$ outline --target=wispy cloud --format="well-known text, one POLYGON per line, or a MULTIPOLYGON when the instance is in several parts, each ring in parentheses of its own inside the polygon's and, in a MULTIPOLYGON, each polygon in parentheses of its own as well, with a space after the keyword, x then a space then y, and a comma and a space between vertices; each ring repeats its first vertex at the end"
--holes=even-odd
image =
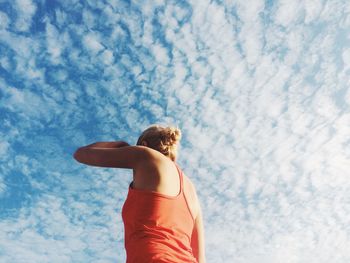
POLYGON ((37 8, 36 4, 34 3, 30 0, 16 0, 15 3, 15 7, 17 15, 15 24, 15 28, 20 31, 28 31, 30 28, 32 24, 32 20, 34 15, 35 15, 37 8))

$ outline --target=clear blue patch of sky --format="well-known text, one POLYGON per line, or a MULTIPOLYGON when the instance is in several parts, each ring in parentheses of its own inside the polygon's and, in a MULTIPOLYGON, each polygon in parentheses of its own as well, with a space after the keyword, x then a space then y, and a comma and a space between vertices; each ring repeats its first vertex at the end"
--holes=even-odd
POLYGON ((31 186, 30 182, 27 176, 26 176, 17 170, 11 170, 8 174, 4 174, 4 171, 0 170, 1 176, 4 177, 4 182, 7 187, 5 193, 1 195, 0 210, 0 218, 15 217, 20 213, 20 209, 24 206, 30 206, 32 202, 33 196, 35 190, 31 186))

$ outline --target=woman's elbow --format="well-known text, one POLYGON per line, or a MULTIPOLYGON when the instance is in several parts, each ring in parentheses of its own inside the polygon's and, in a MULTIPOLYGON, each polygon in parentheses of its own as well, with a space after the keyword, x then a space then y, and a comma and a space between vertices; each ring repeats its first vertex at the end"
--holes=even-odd
POLYGON ((74 152, 73 157, 77 162, 84 163, 84 155, 82 147, 80 148, 79 148, 74 152))

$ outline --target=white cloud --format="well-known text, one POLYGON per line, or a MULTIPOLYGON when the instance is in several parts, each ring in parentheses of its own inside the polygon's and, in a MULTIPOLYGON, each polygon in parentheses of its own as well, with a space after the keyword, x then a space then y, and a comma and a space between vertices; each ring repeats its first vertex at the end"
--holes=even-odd
POLYGON ((298 22, 298 20, 301 16, 302 12, 301 11, 301 6, 300 1, 292 1, 292 2, 284 0, 280 0, 282 1, 278 1, 277 6, 276 14, 275 15, 275 19, 276 23, 281 25, 285 27, 292 27, 294 22, 298 22))
POLYGON ((10 145, 7 141, 0 141, 0 157, 2 157, 2 158, 6 155, 7 155, 8 150, 10 145))
POLYGON ((169 57, 167 53, 167 49, 165 48, 160 44, 157 43, 152 46, 152 48, 153 54, 157 62, 163 65, 166 65, 170 62, 169 57))
POLYGON ((22 31, 28 31, 30 28, 32 24, 32 19, 37 9, 37 7, 35 3, 34 3, 30 0, 16 0, 17 15, 17 19, 15 25, 17 30, 22 31))
POLYGON ((3 197, 6 192, 7 188, 7 186, 4 180, 4 177, 0 177, 0 197, 3 197))
POLYGON ((37 116, 37 118, 41 109, 40 105, 44 105, 40 97, 34 93, 26 90, 22 90, 12 87, 10 87, 5 91, 8 96, 8 98, 3 101, 3 106, 14 112, 21 112, 33 116, 31 117, 37 116))
POLYGON ((350 68, 350 48, 346 49, 345 49, 342 54, 342 57, 344 65, 345 70, 350 68))
POLYGON ((307 24, 316 20, 319 16, 322 10, 323 6, 323 1, 319 0, 310 0, 312 1, 307 0, 309 1, 304 1, 304 6, 306 13, 305 20, 305 24, 307 24))
POLYGON ((10 22, 10 20, 6 13, 0 11, 0 29, 7 29, 10 22))
POLYGON ((51 57, 51 61, 55 64, 58 64, 60 61, 60 57, 62 53, 63 44, 60 40, 61 37, 56 27, 49 22, 47 22, 46 25, 46 34, 47 50, 51 57))
POLYGON ((86 49, 94 55, 95 55, 104 49, 104 46, 101 44, 100 39, 98 35, 93 33, 87 33, 83 38, 83 43, 86 49))
POLYGON ((101 55, 101 58, 104 64, 109 65, 113 63, 114 61, 114 57, 113 53, 109 50, 105 50, 101 55))
POLYGON ((0 66, 4 68, 6 71, 10 71, 11 67, 11 64, 8 58, 9 57, 4 57, 0 58, 0 66))
POLYGON ((328 1, 326 2, 325 2, 319 18, 321 21, 325 21, 328 22, 338 20, 340 17, 336 14, 342 13, 343 10, 346 10, 347 6, 346 2, 344 1, 328 1))
POLYGON ((57 26, 62 28, 62 27, 67 25, 68 17, 67 13, 65 12, 61 9, 57 8, 56 10, 55 8, 55 20, 57 24, 57 26))
POLYGON ((83 21, 87 28, 91 29, 92 28, 96 25, 96 17, 90 10, 84 9, 82 15, 83 21))

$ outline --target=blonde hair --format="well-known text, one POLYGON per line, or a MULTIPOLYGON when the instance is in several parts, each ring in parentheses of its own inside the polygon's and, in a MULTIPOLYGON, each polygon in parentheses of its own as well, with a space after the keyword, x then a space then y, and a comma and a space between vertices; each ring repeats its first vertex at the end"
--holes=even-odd
POLYGON ((174 161, 176 157, 176 144, 180 141, 181 137, 181 132, 179 128, 173 127, 165 127, 158 125, 153 125, 143 131, 137 142, 137 145, 143 145, 144 142, 146 142, 146 146, 151 148, 160 152, 174 161))

